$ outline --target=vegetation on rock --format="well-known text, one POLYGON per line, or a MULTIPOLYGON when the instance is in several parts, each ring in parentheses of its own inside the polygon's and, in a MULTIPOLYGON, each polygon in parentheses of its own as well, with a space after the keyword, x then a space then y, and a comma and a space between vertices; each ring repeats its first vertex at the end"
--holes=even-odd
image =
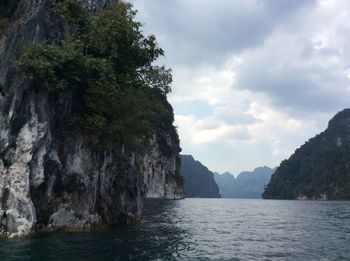
POLYGON ((141 30, 142 25, 134 20, 136 13, 131 4, 121 2, 108 7, 97 16, 88 16, 84 9, 73 0, 64 0, 57 4, 58 9, 75 28, 77 33, 59 43, 46 42, 32 46, 22 54, 18 64, 25 69, 28 76, 32 78, 40 88, 46 88, 53 96, 68 92, 73 94, 76 111, 74 125, 82 134, 87 135, 94 144, 131 143, 138 138, 149 137, 162 126, 156 126, 164 124, 173 125, 173 110, 166 100, 166 94, 171 91, 170 85, 172 81, 171 70, 161 66, 156 66, 152 63, 165 53, 157 44, 156 38, 152 35, 145 38, 141 30))
POLYGON ((283 161, 274 174, 263 195, 264 198, 294 199, 298 198, 319 199, 325 198, 332 199, 350 199, 350 117, 350 109, 346 109, 336 115, 329 123, 327 130, 311 139, 298 149, 295 152, 288 160, 283 161))

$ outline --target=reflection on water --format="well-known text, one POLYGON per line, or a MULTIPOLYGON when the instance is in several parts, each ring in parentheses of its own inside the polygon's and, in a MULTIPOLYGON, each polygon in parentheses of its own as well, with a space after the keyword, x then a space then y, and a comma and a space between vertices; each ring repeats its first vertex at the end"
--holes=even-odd
POLYGON ((271 260, 307 260, 322 259, 339 260, 350 259, 349 247, 350 243, 350 202, 292 201, 276 201, 225 199, 188 199, 179 201, 151 200, 146 202, 143 223, 135 226, 125 226, 112 228, 104 231, 88 233, 62 233, 40 234, 23 239, 0 241, 0 260, 96 260, 161 259, 172 260, 176 259, 195 260, 254 260, 258 259, 271 260))

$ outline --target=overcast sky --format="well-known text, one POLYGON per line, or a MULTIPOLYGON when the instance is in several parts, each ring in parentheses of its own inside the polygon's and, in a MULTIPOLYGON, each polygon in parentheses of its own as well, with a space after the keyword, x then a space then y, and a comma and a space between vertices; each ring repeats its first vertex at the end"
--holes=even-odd
POLYGON ((159 44, 165 51, 166 57, 159 62, 173 69, 173 92, 168 97, 175 110, 175 116, 181 141, 182 153, 192 155, 213 171, 222 172, 228 171, 234 174, 260 166, 277 166, 310 138, 325 129, 330 118, 337 112, 349 106, 350 94, 350 1, 342 0, 213 0, 131 0, 138 12, 137 19, 144 23, 144 34, 156 34, 159 44))

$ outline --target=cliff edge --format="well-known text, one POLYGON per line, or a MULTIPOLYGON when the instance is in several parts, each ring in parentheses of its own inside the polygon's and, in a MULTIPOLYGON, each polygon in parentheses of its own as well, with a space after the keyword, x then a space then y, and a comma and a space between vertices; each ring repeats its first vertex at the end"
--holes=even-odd
MULTIPOLYGON (((168 198, 183 198, 182 180, 179 175, 180 157, 179 139, 172 123, 173 119, 172 108, 164 98, 161 102, 171 115, 168 123, 164 124, 149 138, 139 138, 132 147, 121 144, 98 149, 89 142, 86 137, 73 129, 71 123, 77 110, 73 93, 69 91, 53 95, 43 88, 38 88, 38 83, 33 79, 28 78, 17 63, 20 56, 28 47, 35 43, 49 41, 59 42, 74 34, 75 30, 63 15, 58 11, 56 2, 52 0, 20 0, 13 9, 13 13, 8 16, 6 26, 0 29, 0 156, 0 226, 3 235, 10 236, 23 235, 40 228, 79 230, 105 225, 138 222, 142 212, 142 201, 143 197, 168 198)), ((102 0, 80 1, 91 15, 98 14, 110 1, 102 0)))

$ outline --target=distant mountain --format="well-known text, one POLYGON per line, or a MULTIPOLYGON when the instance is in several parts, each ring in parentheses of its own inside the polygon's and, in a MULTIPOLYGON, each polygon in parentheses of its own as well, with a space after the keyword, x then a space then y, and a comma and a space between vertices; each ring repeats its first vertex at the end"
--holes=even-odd
POLYGON ((222 198, 230 198, 233 193, 235 181, 235 177, 230 173, 228 172, 226 172, 222 174, 214 173, 214 178, 219 187, 219 192, 222 198))
POLYGON ((275 169, 270 168, 265 166, 266 167, 259 167, 251 171, 245 171, 240 173, 236 178, 231 174, 227 172, 221 175, 216 173, 214 176, 215 180, 219 186, 219 191, 223 198, 260 198, 264 190, 265 185, 269 183, 271 176, 275 169))
POLYGON ((208 168, 203 165, 198 161, 194 160, 194 158, 190 155, 181 155, 181 166, 180 173, 184 179, 184 183, 185 197, 191 197, 214 198, 220 198, 218 186, 214 180, 214 176, 212 172, 208 170, 208 168))
POLYGON ((350 199, 350 109, 346 109, 336 114, 329 122, 327 129, 323 132, 311 139, 294 152, 294 153, 289 159, 282 162, 271 179, 263 195, 264 198, 275 199, 350 199))

